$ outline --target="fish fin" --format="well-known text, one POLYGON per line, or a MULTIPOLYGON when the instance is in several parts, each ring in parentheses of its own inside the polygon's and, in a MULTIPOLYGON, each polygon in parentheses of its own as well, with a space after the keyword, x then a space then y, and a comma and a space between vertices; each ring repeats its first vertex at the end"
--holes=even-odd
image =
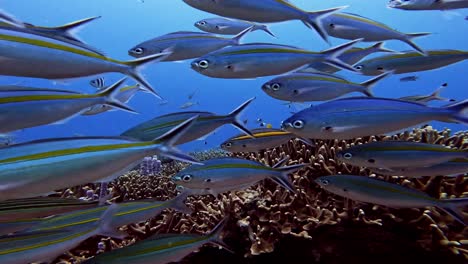
POLYGON ((435 100, 445 101, 449 101, 451 99, 445 98, 440 96, 441 91, 447 87, 448 85, 446 82, 439 87, 432 93, 431 93, 429 97, 435 100))
POLYGON ((171 208, 180 212, 184 214, 188 214, 189 216, 193 212, 185 203, 186 198, 192 194, 189 189, 183 189, 181 193, 176 196, 171 202, 171 208))
POLYGON ((25 26, 25 24, 17 19, 12 15, 0 9, 0 19, 1 19, 6 23, 10 25, 22 28, 26 27, 25 26))
POLYGON ((296 138, 300 141, 309 146, 314 147, 317 145, 310 139, 306 138, 296 138))
POLYGON ((328 43, 330 43, 328 37, 328 35, 322 24, 322 19, 335 13, 349 6, 340 6, 342 7, 338 7, 322 10, 311 12, 307 12, 307 16, 303 21, 304 24, 308 27, 315 30, 320 36, 320 37, 328 43))
POLYGON ((393 71, 388 71, 384 73, 360 84, 361 86, 365 87, 364 94, 365 94, 370 97, 373 97, 372 88, 380 81, 387 77, 393 73, 393 71))
POLYGON ((461 207, 465 207, 468 206, 468 197, 464 197, 466 198, 460 198, 444 200, 441 200, 439 205, 437 206, 451 216, 457 221, 461 223, 466 226, 468 224, 465 220, 465 218, 462 210, 458 209, 461 207))
POLYGON ((267 25, 258 25, 258 29, 263 31, 275 38, 277 38, 277 36, 271 31, 267 25))
POLYGON ((101 16, 94 16, 96 17, 91 17, 75 21, 58 27, 51 27, 50 29, 58 30, 63 32, 63 36, 68 39, 82 43, 84 42, 74 35, 83 28, 82 27, 91 22, 97 19, 101 18, 101 16))
POLYGON ((329 132, 338 133, 345 132, 351 129, 358 127, 359 126, 347 126, 335 127, 330 126, 326 127, 322 127, 321 130, 323 132, 329 132))
POLYGON ((119 231, 114 227, 109 224, 114 216, 114 214, 118 212, 119 208, 119 205, 114 203, 115 204, 110 205, 102 214, 96 224, 98 225, 98 233, 99 235, 112 237, 112 238, 123 239, 129 235, 127 234, 119 231))
POLYGON ((251 27, 245 29, 232 38, 232 41, 236 44, 234 45, 239 45, 241 40, 242 40, 242 39, 247 33, 251 32, 254 27, 255 26, 251 26, 251 27))
POLYGON ((283 166, 290 160, 289 156, 286 156, 286 157, 282 159, 272 166, 272 168, 279 168, 283 166))
POLYGON ((295 187, 292 182, 289 178, 288 175, 308 165, 306 164, 298 164, 294 165, 277 168, 275 169, 279 172, 281 173, 277 174, 271 178, 273 180, 286 189, 293 193, 296 193, 295 187))
POLYGON ((191 126, 195 123, 199 115, 195 115, 170 130, 157 138, 154 141, 155 144, 163 144, 157 147, 159 154, 176 160, 202 165, 202 163, 190 156, 184 153, 175 147, 175 143, 179 140, 182 135, 188 131, 191 126))
POLYGON ((357 70, 355 69, 350 65, 346 63, 339 59, 339 56, 343 54, 345 52, 353 47, 353 45, 361 41, 362 41, 362 37, 361 39, 357 39, 343 44, 335 47, 333 47, 322 52, 321 53, 325 55, 326 55, 326 57, 324 63, 328 64, 332 66, 337 67, 341 69, 345 69, 353 72, 357 72, 357 70))
POLYGON ((451 116, 449 117, 449 121, 456 122, 465 123, 463 124, 468 124, 468 117, 465 113, 468 109, 468 99, 454 104, 451 104, 448 106, 442 108, 449 110, 451 112, 451 116))
POLYGON ((246 134, 254 138, 254 136, 250 131, 250 130, 243 125, 243 122, 240 117, 241 114, 246 108, 255 98, 256 97, 253 97, 242 104, 230 113, 229 113, 228 117, 231 121, 231 124, 246 134))
POLYGON ((390 49, 385 48, 384 45, 385 44, 382 40, 381 42, 378 42, 371 47, 373 49, 377 52, 394 53, 400 53, 399 51, 395 51, 390 49))
POLYGON ((98 94, 98 96, 106 97, 106 101, 105 104, 131 113, 137 113, 137 112, 133 110, 133 109, 121 102, 116 98, 115 97, 115 93, 118 93, 120 88, 119 88, 121 84, 123 84, 126 80, 126 78, 122 78, 122 79, 105 89, 100 91, 98 94))
POLYGON ((230 249, 230 247, 223 242, 222 237, 223 230, 225 227, 230 217, 226 217, 218 223, 210 232, 208 235, 209 239, 209 242, 222 248, 230 252, 230 253, 234 253, 234 251, 230 249))
POLYGON ((426 56, 428 55, 427 52, 422 49, 411 40, 414 39, 414 38, 426 36, 431 34, 432 33, 425 32, 423 33, 415 33, 405 34, 406 37, 402 39, 402 40, 413 48, 418 52, 423 55, 426 56))
POLYGON ((162 60, 172 53, 170 52, 165 52, 164 50, 164 52, 147 56, 145 57, 130 61, 123 63, 126 65, 130 66, 124 73, 130 76, 140 83, 141 84, 149 91, 154 94, 157 98, 162 99, 162 98, 146 80, 139 71, 149 63, 157 62, 162 60))

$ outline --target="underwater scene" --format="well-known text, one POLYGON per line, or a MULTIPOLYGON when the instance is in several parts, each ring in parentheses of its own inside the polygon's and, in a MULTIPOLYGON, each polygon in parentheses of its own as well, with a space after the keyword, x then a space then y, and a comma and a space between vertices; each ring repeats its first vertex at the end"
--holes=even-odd
POLYGON ((468 49, 468 0, 79 0, 0 0, 0 264, 57 263, 63 264, 172 263, 464 263, 468 263, 468 90, 466 84, 468 49))

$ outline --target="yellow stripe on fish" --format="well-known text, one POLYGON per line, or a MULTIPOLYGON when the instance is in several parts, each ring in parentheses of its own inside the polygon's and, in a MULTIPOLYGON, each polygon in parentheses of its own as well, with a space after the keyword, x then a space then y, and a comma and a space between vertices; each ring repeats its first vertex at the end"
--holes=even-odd
MULTIPOLYGON (((284 131, 276 131, 272 132, 265 132, 255 133, 253 134, 255 138, 269 137, 274 136, 291 135, 292 133, 284 131)), ((252 139, 252 137, 245 135, 246 136, 241 136, 233 138, 232 140, 237 140, 252 139)))
POLYGON ((167 244, 168 245, 160 245, 148 248, 144 250, 138 251, 135 252, 134 256, 142 255, 154 252, 165 250, 176 247, 186 245, 191 244, 205 240, 206 240, 206 237, 205 236, 201 236, 188 240, 180 241, 167 244))
POLYGON ((241 55, 246 54, 265 53, 286 53, 307 54, 320 54, 320 53, 302 50, 297 49, 293 49, 269 48, 261 48, 259 49, 254 49, 240 50, 228 52, 221 53, 220 55, 241 55))

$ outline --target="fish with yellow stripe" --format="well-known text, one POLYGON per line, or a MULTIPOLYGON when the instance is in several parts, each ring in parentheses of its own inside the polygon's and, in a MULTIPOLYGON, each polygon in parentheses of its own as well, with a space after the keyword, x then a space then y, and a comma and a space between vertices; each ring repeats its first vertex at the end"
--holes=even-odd
POLYGON ((84 262, 83 264, 105 264, 109 263, 116 264, 151 264, 163 264, 167 263, 178 262, 191 253, 195 251, 204 244, 210 243, 232 252, 226 244, 222 240, 222 232, 228 219, 224 219, 213 228, 212 231, 205 235, 187 234, 166 234, 164 235, 158 234, 146 240, 135 243, 135 244, 98 255, 84 262))
POLYGON ((58 256, 75 247, 85 240, 96 235, 101 235, 113 237, 121 239, 123 238, 122 234, 116 233, 106 224, 110 221, 118 206, 114 204, 101 214, 98 221, 91 225, 75 228, 62 229, 42 232, 43 231, 27 233, 29 232, 0 237, 0 263, 17 264, 22 264, 34 262, 51 262, 58 256))
POLYGON ((12 87, 4 89, 0 89, 0 132, 2 133, 49 124, 65 120, 83 112, 94 106, 103 104, 113 108, 117 108, 131 112, 135 112, 130 108, 114 97, 120 86, 126 79, 122 79, 111 86, 95 94, 78 94, 71 92, 56 90, 33 88, 12 87))
POLYGON ((464 214, 460 207, 464 207, 468 205, 468 198, 448 199, 439 200, 430 196, 423 192, 392 183, 387 182, 363 176, 349 175, 333 175, 331 176, 325 176, 317 178, 315 182, 323 188, 331 193, 361 202, 381 205, 393 208, 413 208, 436 207, 441 209, 451 216, 457 221, 466 226, 464 214))
POLYGON ((391 170, 381 169, 375 168, 371 168, 371 171, 375 173, 387 176, 403 176, 407 177, 416 178, 426 176, 437 176, 454 177, 468 173, 468 159, 461 158, 463 159, 454 159, 447 162, 440 163, 435 165, 424 167, 405 167, 391 168, 391 170))
MULTIPOLYGON (((297 136, 289 132, 278 129, 268 128, 260 128, 252 130, 253 137, 241 134, 233 137, 227 140, 221 144, 221 148, 227 151, 232 152, 257 152, 263 150, 273 148, 285 144, 289 141, 297 137, 297 136)), ((312 141, 308 139, 298 139, 311 146, 314 145, 312 141)))
POLYGON ((52 79, 64 79, 88 76, 111 72, 117 72, 122 73, 131 77, 140 83, 146 88, 160 98, 158 94, 140 73, 140 68, 150 62, 155 62, 161 60, 171 53, 165 52, 131 61, 121 61, 106 57, 97 53, 90 51, 85 47, 79 46, 66 41, 25 31, 15 30, 0 27, 0 57, 3 63, 0 64, 0 75, 52 79), (15 64, 15 68, 10 66, 15 64))
POLYGON ((184 187, 190 192, 194 194, 211 194, 215 196, 220 193, 231 191, 246 189, 260 181, 269 178, 284 188, 291 192, 295 192, 295 188, 292 182, 287 176, 303 168, 308 164, 297 164, 289 166, 281 166, 288 161, 288 157, 280 161, 271 168, 261 163, 254 161, 230 157, 228 158, 217 158, 204 161, 204 165, 192 165, 173 176, 172 179, 176 184, 184 187))
POLYGON ((8 146, 0 149, 0 200, 33 197, 58 189, 99 181, 108 181, 113 179, 137 165, 144 157, 151 156, 156 154, 187 162, 198 163, 195 159, 175 148, 174 144, 193 123, 198 116, 194 116, 152 141, 139 141, 123 137, 81 137, 41 140, 8 146))

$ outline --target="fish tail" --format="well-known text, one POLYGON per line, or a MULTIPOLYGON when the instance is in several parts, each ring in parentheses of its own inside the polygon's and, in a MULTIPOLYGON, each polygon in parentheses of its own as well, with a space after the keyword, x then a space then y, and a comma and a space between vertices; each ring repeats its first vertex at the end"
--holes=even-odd
POLYGON ((394 53, 398 53, 400 52, 389 49, 385 48, 384 45, 385 44, 382 40, 382 42, 378 42, 372 46, 370 47, 377 52, 394 53))
POLYGON ((83 43, 75 34, 80 30, 82 29, 82 27, 95 20, 101 18, 101 16, 94 16, 96 17, 92 17, 83 19, 76 21, 57 27, 50 28, 63 32, 63 36, 66 36, 66 38, 83 43))
POLYGON ((307 17, 303 20, 302 20, 305 25, 310 28, 315 30, 320 36, 323 39, 328 43, 330 43, 328 39, 328 35, 322 24, 322 19, 347 7, 348 6, 340 6, 342 7, 338 7, 322 10, 311 12, 307 12, 307 17))
POLYGON ((232 38, 232 42, 233 41, 235 45, 240 45, 240 42, 245 35, 250 32, 253 31, 253 30, 255 26, 253 26, 255 25, 251 26, 245 29, 232 38))
POLYGON ((126 233, 120 232, 118 231, 117 227, 115 227, 110 224, 114 215, 118 212, 119 208, 119 204, 113 203, 115 204, 110 205, 102 214, 100 218, 97 222, 98 230, 98 234, 103 236, 107 236, 120 239, 123 239, 128 236, 126 233))
POLYGON ((126 78, 122 78, 122 79, 105 89, 100 91, 97 95, 97 96, 106 98, 105 104, 125 111, 133 113, 137 113, 137 112, 133 110, 133 109, 121 102, 116 98, 115 99, 115 94, 119 92, 119 88, 126 80, 126 78))
POLYGON ((257 25, 257 29, 260 30, 264 31, 265 32, 273 37, 277 38, 275 34, 271 31, 267 25, 257 25))
POLYGON ((362 86, 366 89, 362 92, 365 94, 370 97, 374 97, 374 96, 372 92, 372 88, 379 82, 394 72, 390 71, 388 71, 378 76, 367 81, 361 83, 361 87, 362 86))
POLYGON ((440 205, 439 206, 440 208, 448 214, 452 216, 455 220, 463 224, 464 225, 468 225, 468 223, 465 221, 465 217, 463 211, 459 208, 468 206, 468 197, 464 197, 466 198, 458 198, 454 199, 442 200, 440 205))
POLYGON ((427 32, 423 33, 415 33, 405 34, 405 38, 401 40, 403 41, 409 45, 421 54, 425 56, 429 55, 427 53, 427 52, 422 49, 411 40, 418 37, 420 37, 429 35, 432 33, 428 33, 427 32))
POLYGON ((162 53, 155 54, 131 61, 125 62, 124 64, 128 66, 125 71, 123 73, 130 76, 140 83, 149 91, 154 94, 157 98, 162 99, 162 98, 146 80, 140 72, 142 68, 146 66, 148 63, 157 62, 162 60, 167 57, 170 53, 166 52, 162 52, 162 53))
POLYGON ((223 231, 227 224, 230 217, 226 217, 218 223, 210 232, 207 236, 208 236, 209 240, 209 242, 215 245, 219 246, 232 253, 234 252, 232 251, 228 245, 226 245, 222 239, 222 235, 223 231))
POLYGON ((203 164, 198 161, 192 157, 184 153, 175 147, 175 145, 182 135, 184 135, 196 121, 199 115, 195 115, 180 124, 157 138, 153 140, 154 144, 158 144, 157 151, 160 155, 168 157, 173 159, 196 164, 203 164))
POLYGON ((433 99, 433 100, 448 101, 451 99, 445 98, 440 96, 440 92, 441 93, 443 89, 444 89, 449 85, 446 83, 444 83, 433 92, 429 97, 433 99))
POLYGON ((17 19, 12 15, 8 13, 1 9, 0 10, 0 19, 11 25, 22 28, 26 27, 25 26, 25 24, 17 19))
POLYGON ((356 72, 356 69, 355 69, 350 65, 342 61, 339 57, 341 55, 345 52, 353 47, 353 45, 363 40, 361 39, 357 39, 352 41, 351 41, 335 47, 333 47, 322 52, 326 57, 325 58, 324 63, 328 64, 332 66, 337 67, 341 69, 345 69, 351 71, 356 72))
POLYGON ((230 113, 229 113, 228 117, 231 122, 231 124, 237 128, 253 138, 254 136, 243 124, 243 122, 240 117, 241 113, 247 108, 247 106, 256 98, 254 97, 245 102, 230 113))
POLYGON ((279 168, 276 168, 280 173, 274 176, 272 179, 280 185, 284 187, 286 189, 293 193, 296 193, 295 187, 292 182, 289 178, 288 175, 307 166, 307 164, 297 164, 295 165, 287 166, 279 168))
POLYGON ((174 198, 173 199, 171 204, 171 208, 176 210, 185 214, 191 214, 192 212, 192 210, 186 206, 185 201, 188 196, 192 194, 191 193, 188 189, 184 189, 183 191, 174 198))
POLYGON ((455 104, 451 104, 448 106, 442 108, 448 110, 449 110, 450 113, 449 120, 444 120, 444 121, 461 123, 468 124, 468 115, 465 113, 468 108, 468 99, 455 104))

